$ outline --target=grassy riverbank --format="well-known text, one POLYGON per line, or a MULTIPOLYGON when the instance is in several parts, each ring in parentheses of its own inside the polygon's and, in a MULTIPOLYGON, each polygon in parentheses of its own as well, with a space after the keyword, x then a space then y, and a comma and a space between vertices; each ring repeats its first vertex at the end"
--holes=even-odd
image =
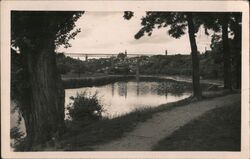
POLYGON ((240 140, 241 128, 241 105, 230 105, 232 106, 223 107, 212 110, 206 113, 199 118, 187 124, 180 128, 171 135, 158 143, 152 150, 159 151, 240 151, 241 139, 240 140))
MULTIPOLYGON (((67 128, 68 130, 63 137, 63 140, 59 142, 57 149, 72 151, 81 151, 92 150, 92 146, 109 142, 116 139, 121 138, 125 133, 133 130, 140 122, 144 122, 152 117, 154 113, 165 111, 170 111, 175 108, 184 106, 190 103, 197 102, 192 98, 189 98, 176 102, 164 104, 156 108, 149 108, 142 110, 138 110, 123 116, 112 119, 104 119, 91 124, 86 126, 81 122, 67 122, 67 128)), ((205 98, 204 100, 211 100, 214 96, 209 98, 205 98)), ((225 95, 224 93, 220 95, 225 95)))
MULTIPOLYGON (((88 125, 84 125, 87 123, 82 122, 78 122, 66 121, 66 130, 64 134, 60 140, 54 141, 50 141, 45 144, 37 146, 34 150, 37 151, 90 151, 94 150, 93 146, 102 144, 107 143, 111 141, 116 140, 124 136, 127 132, 131 132, 139 124, 145 122, 149 119, 151 119, 155 113, 162 112, 172 111, 177 107, 184 107, 189 104, 199 102, 191 97, 179 101, 162 105, 156 108, 149 108, 141 110, 137 110, 129 114, 112 119, 103 119, 88 125)), ((197 119, 195 125, 191 125, 189 129, 191 129, 201 121, 207 120, 207 125, 211 121, 209 129, 203 129, 202 122, 198 132, 194 132, 197 136, 197 133, 203 133, 203 139, 207 137, 204 133, 208 132, 219 127, 226 128, 225 131, 221 128, 221 132, 217 132, 214 134, 215 138, 209 138, 212 139, 221 140, 220 137, 224 137, 217 133, 227 133, 225 132, 231 130, 227 128, 228 123, 220 122, 220 116, 226 120, 230 118, 235 119, 234 117, 238 118, 240 115, 234 112, 235 110, 231 109, 227 110, 223 109, 218 112, 208 120, 206 119, 197 119), (220 124, 216 125, 217 119, 220 124), (214 122, 210 119, 214 117, 214 122)), ((229 95, 229 92, 222 91, 219 93, 218 91, 215 95, 213 92, 207 93, 205 95, 210 97, 204 97, 203 101, 209 101, 215 99, 219 96, 229 95)), ((192 131, 187 135, 184 129, 185 134, 182 133, 182 136, 188 138, 190 134, 192 137, 192 131)), ((178 144, 182 143, 180 135, 179 137, 175 137, 180 139, 178 144)), ((235 126, 240 125, 236 121, 235 126)), ((188 142, 194 142, 194 137, 192 140, 188 142)), ((158 151, 158 148, 154 149, 158 151)), ((196 141, 199 143, 200 140, 196 141)), ((224 136, 225 138, 228 136, 224 136)))
POLYGON ((138 123, 143 122, 152 117, 153 114, 162 111, 169 111, 174 108, 179 106, 183 106, 191 102, 192 102, 192 98, 189 98, 176 102, 165 104, 160 106, 156 108, 148 108, 141 110, 137 110, 133 112, 126 115, 111 119, 104 119, 87 126, 83 126, 81 122, 67 122, 68 131, 63 138, 65 139, 60 144, 64 150, 72 150, 76 151, 87 150, 92 150, 91 146, 108 142, 115 139, 122 137, 125 133, 133 130, 133 129, 138 123))

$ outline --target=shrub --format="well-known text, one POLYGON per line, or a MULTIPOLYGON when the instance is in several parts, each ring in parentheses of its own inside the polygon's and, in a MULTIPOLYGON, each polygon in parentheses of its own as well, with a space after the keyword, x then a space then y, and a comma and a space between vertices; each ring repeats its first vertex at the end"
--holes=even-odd
POLYGON ((25 134, 25 133, 20 130, 20 128, 16 126, 16 127, 11 128, 10 132, 10 136, 13 141, 12 143, 11 141, 11 145, 14 149, 15 148, 23 141, 25 134))
POLYGON ((79 94, 78 93, 76 97, 71 97, 69 98, 74 101, 71 103, 70 104, 67 109, 68 109, 70 118, 74 121, 78 121, 91 122, 101 119, 102 115, 103 110, 104 111, 97 98, 97 92, 93 95, 85 93, 87 92, 82 92, 84 93, 79 94))

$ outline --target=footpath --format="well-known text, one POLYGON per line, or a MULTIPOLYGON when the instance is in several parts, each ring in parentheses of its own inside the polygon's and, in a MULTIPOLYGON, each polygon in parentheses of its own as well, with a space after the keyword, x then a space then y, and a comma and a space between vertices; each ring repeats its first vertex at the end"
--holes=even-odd
POLYGON ((196 102, 183 106, 174 108, 169 111, 160 112, 154 114, 152 118, 144 122, 138 124, 133 131, 127 133, 121 138, 102 145, 98 145, 93 147, 94 150, 99 151, 150 151, 152 147, 164 138, 170 135, 175 131, 189 122, 201 116, 208 111, 219 107, 223 107, 231 105, 240 103, 241 98, 239 94, 231 94, 224 96, 215 98, 196 102))

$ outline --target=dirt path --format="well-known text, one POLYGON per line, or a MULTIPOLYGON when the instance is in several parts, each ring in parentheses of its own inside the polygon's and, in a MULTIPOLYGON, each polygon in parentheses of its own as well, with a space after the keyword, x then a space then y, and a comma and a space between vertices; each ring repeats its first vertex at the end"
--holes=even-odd
POLYGON ((98 145, 92 148, 98 151, 148 151, 156 144, 162 139, 172 134, 176 130, 180 127, 186 124, 192 120, 200 116, 206 112, 212 109, 219 107, 231 105, 231 104, 240 102, 240 94, 233 94, 229 95, 212 99, 189 104, 185 106, 181 107, 177 107, 169 111, 162 112, 154 114, 154 116, 150 119, 145 122, 138 124, 136 128, 131 132, 125 134, 122 138, 115 140, 103 145, 98 145))

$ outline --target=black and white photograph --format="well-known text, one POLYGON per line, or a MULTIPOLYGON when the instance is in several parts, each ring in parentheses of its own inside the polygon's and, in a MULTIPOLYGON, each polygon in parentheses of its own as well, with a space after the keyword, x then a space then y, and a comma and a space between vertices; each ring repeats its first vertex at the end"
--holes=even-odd
POLYGON ((1 121, 2 138, 6 140, 2 146, 2 151, 8 149, 11 155, 5 155, 15 159, 15 154, 38 153, 57 153, 56 158, 67 157, 74 153, 88 154, 88 158, 95 158, 92 154, 116 152, 117 158, 128 157, 125 152, 129 153, 152 152, 157 158, 157 154, 166 153, 165 157, 174 157, 166 155, 169 151, 187 157, 185 153, 205 152, 209 154, 220 154, 219 158, 229 158, 238 155, 243 159, 249 157, 249 87, 249 17, 249 11, 245 9, 249 3, 239 0, 239 7, 226 1, 218 3, 218 10, 212 7, 215 2, 210 1, 210 10, 202 9, 205 3, 201 3, 201 11, 191 5, 193 2, 185 1, 187 9, 177 1, 168 4, 166 0, 155 3, 151 1, 126 3, 126 1, 108 2, 96 1, 96 6, 85 3, 94 8, 79 6, 77 1, 70 2, 77 6, 66 10, 67 4, 56 6, 57 1, 47 9, 34 3, 31 8, 19 7, 11 9, 13 2, 3 5, 9 14, 1 20, 8 19, 6 27, 2 27, 9 40, 1 44, 6 48, 1 50, 1 116, 6 122, 1 121), (182 6, 183 10, 169 8, 175 6, 182 6), (233 155, 222 155, 230 152, 233 155), (120 3, 125 5, 117 8, 120 3), (119 156, 120 151, 124 156, 119 156))

